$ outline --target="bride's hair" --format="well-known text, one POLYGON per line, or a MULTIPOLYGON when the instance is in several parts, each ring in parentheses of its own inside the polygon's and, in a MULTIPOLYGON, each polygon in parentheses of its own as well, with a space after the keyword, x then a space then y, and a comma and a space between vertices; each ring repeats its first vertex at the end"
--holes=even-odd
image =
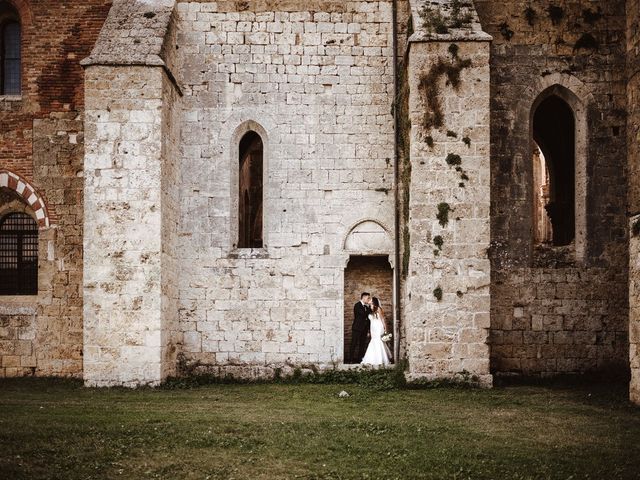
POLYGON ((372 313, 374 313, 374 314, 378 312, 378 310, 382 310, 380 306, 380 303, 378 298, 376 297, 372 297, 372 305, 373 303, 372 313))

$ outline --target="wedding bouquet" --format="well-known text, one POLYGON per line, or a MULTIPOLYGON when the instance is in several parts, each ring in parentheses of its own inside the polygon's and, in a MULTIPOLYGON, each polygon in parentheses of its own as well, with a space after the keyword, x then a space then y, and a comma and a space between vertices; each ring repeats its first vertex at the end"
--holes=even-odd
POLYGON ((386 333, 382 335, 381 338, 383 342, 389 342, 392 338, 392 334, 390 333, 386 333))

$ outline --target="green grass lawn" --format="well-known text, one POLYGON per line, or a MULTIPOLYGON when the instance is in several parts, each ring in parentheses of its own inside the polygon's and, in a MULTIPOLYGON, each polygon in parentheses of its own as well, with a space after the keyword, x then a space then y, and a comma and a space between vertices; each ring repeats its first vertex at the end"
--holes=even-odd
POLYGON ((189 479, 361 478, 492 479, 640 479, 640 409, 628 405, 623 387, 601 386, 584 387, 516 386, 486 390, 452 388, 378 391, 351 385, 213 385, 181 390, 84 389, 75 381, 25 379, 0 381, 0 479, 144 479, 148 478, 189 479), (352 396, 338 399, 337 393, 345 388, 352 396))

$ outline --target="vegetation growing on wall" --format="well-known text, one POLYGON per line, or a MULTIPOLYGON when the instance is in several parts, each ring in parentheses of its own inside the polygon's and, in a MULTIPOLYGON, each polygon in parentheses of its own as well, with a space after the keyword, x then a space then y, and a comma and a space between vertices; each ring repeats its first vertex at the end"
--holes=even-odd
POLYGON ((603 17, 601 7, 598 6, 597 11, 594 11, 589 8, 582 10, 582 17, 587 24, 593 25, 603 17))
POLYGON ((547 12, 549 17, 554 25, 558 25, 562 20, 564 17, 565 13, 563 8, 555 5, 551 5, 547 8, 547 12))
POLYGON ((452 210, 449 204, 445 202, 438 203, 438 212, 436 216, 440 224, 443 228, 447 226, 449 222, 449 212, 452 210))
POLYGON ((537 11, 530 6, 525 9, 524 14, 525 18, 530 26, 534 26, 537 16, 537 11))
POLYGON ((441 102, 440 80, 445 75, 447 84, 458 90, 460 83, 460 75, 463 69, 471 67, 472 63, 470 59, 461 59, 458 55, 458 45, 452 44, 449 49, 451 56, 451 60, 440 58, 433 64, 427 72, 421 75, 419 83, 419 89, 422 94, 423 102, 425 106, 425 111, 422 124, 425 132, 435 128, 439 128, 443 127, 444 121, 444 115, 441 102))
POLYGON ((440 235, 438 235, 433 238, 433 242, 437 249, 434 249, 434 256, 438 256, 443 247, 444 241, 443 237, 440 235))
POLYGON ((499 27, 500 32, 504 39, 505 38, 508 42, 514 36, 514 32, 511 28, 510 30, 509 24, 505 21, 500 24, 499 27))
POLYGON ((457 166, 461 165, 462 161, 460 155, 449 153, 446 158, 446 163, 450 166, 457 166))
POLYGON ((574 46, 574 51, 582 49, 593 50, 597 50, 599 47, 599 43, 593 35, 589 33, 583 33, 581 37, 579 38, 574 46))
MULTIPOLYGON (((407 278, 410 258, 410 235, 409 228, 411 173, 410 140, 411 130, 411 121, 409 117, 409 87, 406 67, 407 63, 406 58, 398 68, 399 74, 399 83, 396 101, 397 102, 399 119, 398 145, 401 171, 400 173, 401 203, 402 247, 402 268, 401 272, 403 277, 407 278)), ((433 146, 433 138, 430 145, 433 146)))
POLYGON ((443 291, 441 287, 439 286, 433 290, 433 294, 437 301, 441 301, 443 297, 443 291))
POLYGON ((419 10, 419 14, 423 22, 425 28, 429 33, 444 34, 448 34, 450 29, 458 29, 468 26, 472 22, 473 17, 469 9, 469 4, 460 0, 453 0, 450 5, 450 9, 447 14, 443 12, 443 5, 433 8, 429 5, 425 5, 419 10))

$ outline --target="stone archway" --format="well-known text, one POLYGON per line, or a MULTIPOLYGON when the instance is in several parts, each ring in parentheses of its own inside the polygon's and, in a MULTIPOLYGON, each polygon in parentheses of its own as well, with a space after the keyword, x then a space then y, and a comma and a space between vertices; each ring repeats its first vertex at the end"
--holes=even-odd
POLYGON ((360 300, 360 294, 366 291, 380 299, 386 316, 388 329, 393 332, 394 326, 394 306, 393 243, 388 228, 375 220, 365 219, 350 228, 344 242, 344 250, 348 255, 347 262, 344 273, 344 304, 343 309, 344 351, 344 363, 351 363, 353 359, 348 355, 352 337, 353 309, 355 303, 360 300))
POLYGON ((20 195, 33 211, 40 228, 50 227, 50 221, 45 202, 42 197, 30 183, 23 178, 16 174, 7 170, 0 170, 0 187, 5 187, 15 191, 20 195))
POLYGON ((354 305, 360 298, 360 294, 366 291, 379 298, 385 314, 388 330, 392 331, 394 324, 393 293, 393 270, 386 256, 352 256, 349 260, 344 275, 344 363, 352 363, 353 359, 349 355, 352 336, 351 328, 354 314, 354 305))

